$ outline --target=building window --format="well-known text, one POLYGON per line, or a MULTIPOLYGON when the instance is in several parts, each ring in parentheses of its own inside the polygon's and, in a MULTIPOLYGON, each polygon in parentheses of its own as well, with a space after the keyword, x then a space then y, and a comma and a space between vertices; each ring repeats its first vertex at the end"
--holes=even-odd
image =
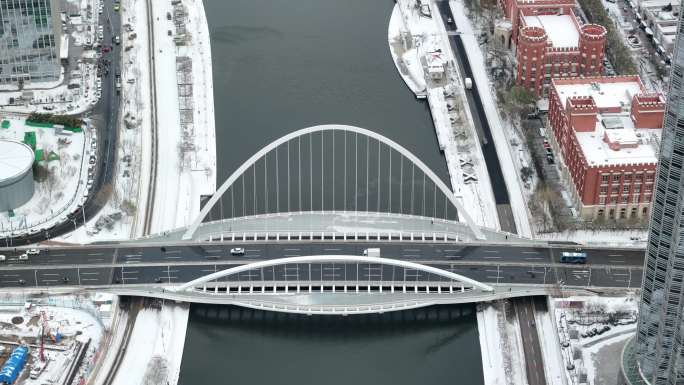
POLYGON ((609 180, 609 175, 605 174, 601 176, 602 179, 601 180, 602 184, 607 184, 609 180))
POLYGON ((626 185, 623 185, 623 194, 628 194, 630 189, 630 187, 626 185))
POLYGON ((642 216, 646 216, 648 213, 648 207, 644 207, 642 211, 642 216))
POLYGON ((606 198, 605 196, 601 196, 599 199, 599 204, 604 205, 606 202, 606 198))
POLYGON ((639 202, 639 196, 638 194, 634 194, 633 197, 633 203, 635 204, 639 202))
POLYGON ((620 219, 622 219, 626 218, 626 208, 621 208, 619 213, 620 219))
POLYGON ((635 185, 633 191, 635 192, 633 193, 638 195, 641 191, 641 187, 640 185, 635 185))
POLYGON ((652 182, 654 179, 654 174, 650 173, 652 174, 647 174, 646 177, 646 182, 652 182))
POLYGON ((609 212, 609 217, 610 219, 614 219, 615 217, 615 209, 610 209, 609 212))
POLYGON ((629 199, 629 196, 622 196, 622 200, 621 198, 623 204, 627 204, 629 199))
POLYGON ((637 214, 637 209, 636 207, 631 209, 630 218, 636 218, 637 214))
POLYGON ((617 204, 618 198, 617 196, 612 196, 610 200, 611 204, 617 204))
POLYGON ((635 175, 635 183, 641 183, 643 178, 643 175, 640 173, 639 173, 635 175))
POLYGON ((603 217, 604 215, 604 211, 603 209, 599 209, 597 215, 599 217, 603 217))
POLYGON ((607 186, 602 186, 600 189, 600 193, 604 195, 607 194, 608 188, 607 186))
POLYGON ((645 187, 645 192, 651 192, 653 187, 653 185, 649 184, 648 183, 645 187))
POLYGON ((611 190, 612 190, 612 194, 618 194, 619 188, 619 186, 613 186, 611 190))
POLYGON ((620 180, 620 176, 619 174, 615 174, 612 179, 613 181, 613 183, 618 183, 620 180))
POLYGON ((624 183, 626 184, 631 182, 632 178, 632 174, 627 174, 625 175, 624 176, 624 183))

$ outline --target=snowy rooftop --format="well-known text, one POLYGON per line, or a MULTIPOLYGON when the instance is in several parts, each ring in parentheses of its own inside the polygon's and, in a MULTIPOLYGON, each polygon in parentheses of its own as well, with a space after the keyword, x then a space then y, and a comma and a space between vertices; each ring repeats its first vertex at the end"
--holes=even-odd
POLYGON ((540 27, 544 29, 553 47, 561 48, 564 47, 577 47, 579 40, 579 32, 573 17, 569 15, 540 15, 538 16, 525 16, 524 18, 526 26, 533 26, 540 27))
POLYGON ((19 176, 32 167, 34 157, 32 149, 28 146, 22 143, 16 141, 0 140, 0 183, 2 182, 19 176))
POLYGON ((641 84, 635 80, 613 83, 592 83, 560 85, 555 86, 564 107, 568 96, 592 96, 599 110, 612 107, 622 107, 622 113, 598 113, 594 132, 575 132, 589 166, 624 164, 657 163, 657 151, 661 130, 653 129, 636 129, 630 115, 630 109, 633 95, 641 92, 641 84), (618 150, 612 150, 604 140, 604 136, 614 143, 619 143, 623 146, 618 150))
POLYGON ((658 159, 657 154, 657 145, 659 141, 661 130, 647 129, 636 129, 628 113, 616 114, 598 114, 595 132, 575 132, 589 166, 624 164, 656 163, 658 159), (618 142, 624 145, 631 145, 636 147, 622 148, 616 151, 610 148, 608 144, 603 139, 606 134, 612 142, 618 142), (614 128, 605 128, 606 125, 614 128))
POLYGON ((573 96, 592 96, 599 109, 618 106, 629 107, 633 96, 641 91, 641 86, 639 82, 635 81, 623 81, 625 82, 605 83, 590 82, 578 84, 556 84, 556 89, 560 98, 561 105, 565 107, 567 98, 573 96))

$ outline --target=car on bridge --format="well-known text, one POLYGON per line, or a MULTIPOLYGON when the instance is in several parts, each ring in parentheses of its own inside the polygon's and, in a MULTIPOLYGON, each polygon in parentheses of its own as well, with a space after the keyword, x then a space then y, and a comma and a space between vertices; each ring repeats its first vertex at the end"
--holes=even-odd
POLYGON ((240 256, 245 254, 245 249, 243 248, 232 248, 230 251, 231 255, 236 255, 240 256))

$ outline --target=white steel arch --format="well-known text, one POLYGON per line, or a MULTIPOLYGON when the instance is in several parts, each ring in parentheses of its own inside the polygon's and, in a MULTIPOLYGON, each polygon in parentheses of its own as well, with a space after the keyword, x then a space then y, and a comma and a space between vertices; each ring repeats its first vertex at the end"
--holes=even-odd
POLYGON ((197 217, 183 235, 182 240, 191 240, 201 223, 224 194, 240 176, 268 153, 277 147, 297 137, 318 132, 339 130, 364 135, 377 140, 395 150, 408 159, 422 171, 440 190, 457 209, 459 217, 464 220, 477 239, 482 240, 487 239, 479 228, 473 221, 465 209, 456 198, 453 193, 432 170, 413 154, 402 146, 388 138, 372 131, 354 126, 342 125, 318 125, 294 131, 272 142, 264 147, 247 160, 236 170, 230 176, 219 188, 205 205, 197 217))
POLYGON ((366 263, 387 265, 417 270, 433 274, 460 282, 469 284, 486 292, 493 292, 494 288, 488 285, 458 274, 437 268, 412 262, 399 260, 389 258, 343 255, 322 255, 318 256, 306 256, 290 257, 260 261, 238 266, 206 275, 171 289, 173 291, 183 291, 198 285, 206 283, 217 279, 247 271, 260 268, 289 264, 306 263, 366 263))

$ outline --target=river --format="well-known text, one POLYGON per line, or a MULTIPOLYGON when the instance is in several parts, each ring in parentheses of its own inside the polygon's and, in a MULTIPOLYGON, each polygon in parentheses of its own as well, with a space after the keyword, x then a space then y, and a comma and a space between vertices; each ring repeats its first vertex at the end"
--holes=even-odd
POLYGON ((483 385, 482 370, 475 316, 473 305, 435 307, 382 314, 351 316, 310 316, 261 311, 226 306, 192 305, 180 376, 179 385, 227 384, 234 385, 312 385, 316 384, 337 385, 483 385))
MULTIPOLYGON (((217 179, 219 185, 244 161, 266 144, 294 130, 320 124, 347 124, 373 130, 392 139, 415 154, 449 186, 449 180, 444 157, 439 151, 427 102, 416 100, 397 73, 388 50, 387 28, 394 1, 390 0, 204 0, 211 35, 218 162, 217 179)), ((299 384, 359 384, 380 385, 437 384, 482 385, 482 369, 475 317, 471 306, 435 308, 371 316, 327 317, 288 316, 229 307, 212 307, 192 305, 179 383, 183 385, 223 384, 299 384)))

